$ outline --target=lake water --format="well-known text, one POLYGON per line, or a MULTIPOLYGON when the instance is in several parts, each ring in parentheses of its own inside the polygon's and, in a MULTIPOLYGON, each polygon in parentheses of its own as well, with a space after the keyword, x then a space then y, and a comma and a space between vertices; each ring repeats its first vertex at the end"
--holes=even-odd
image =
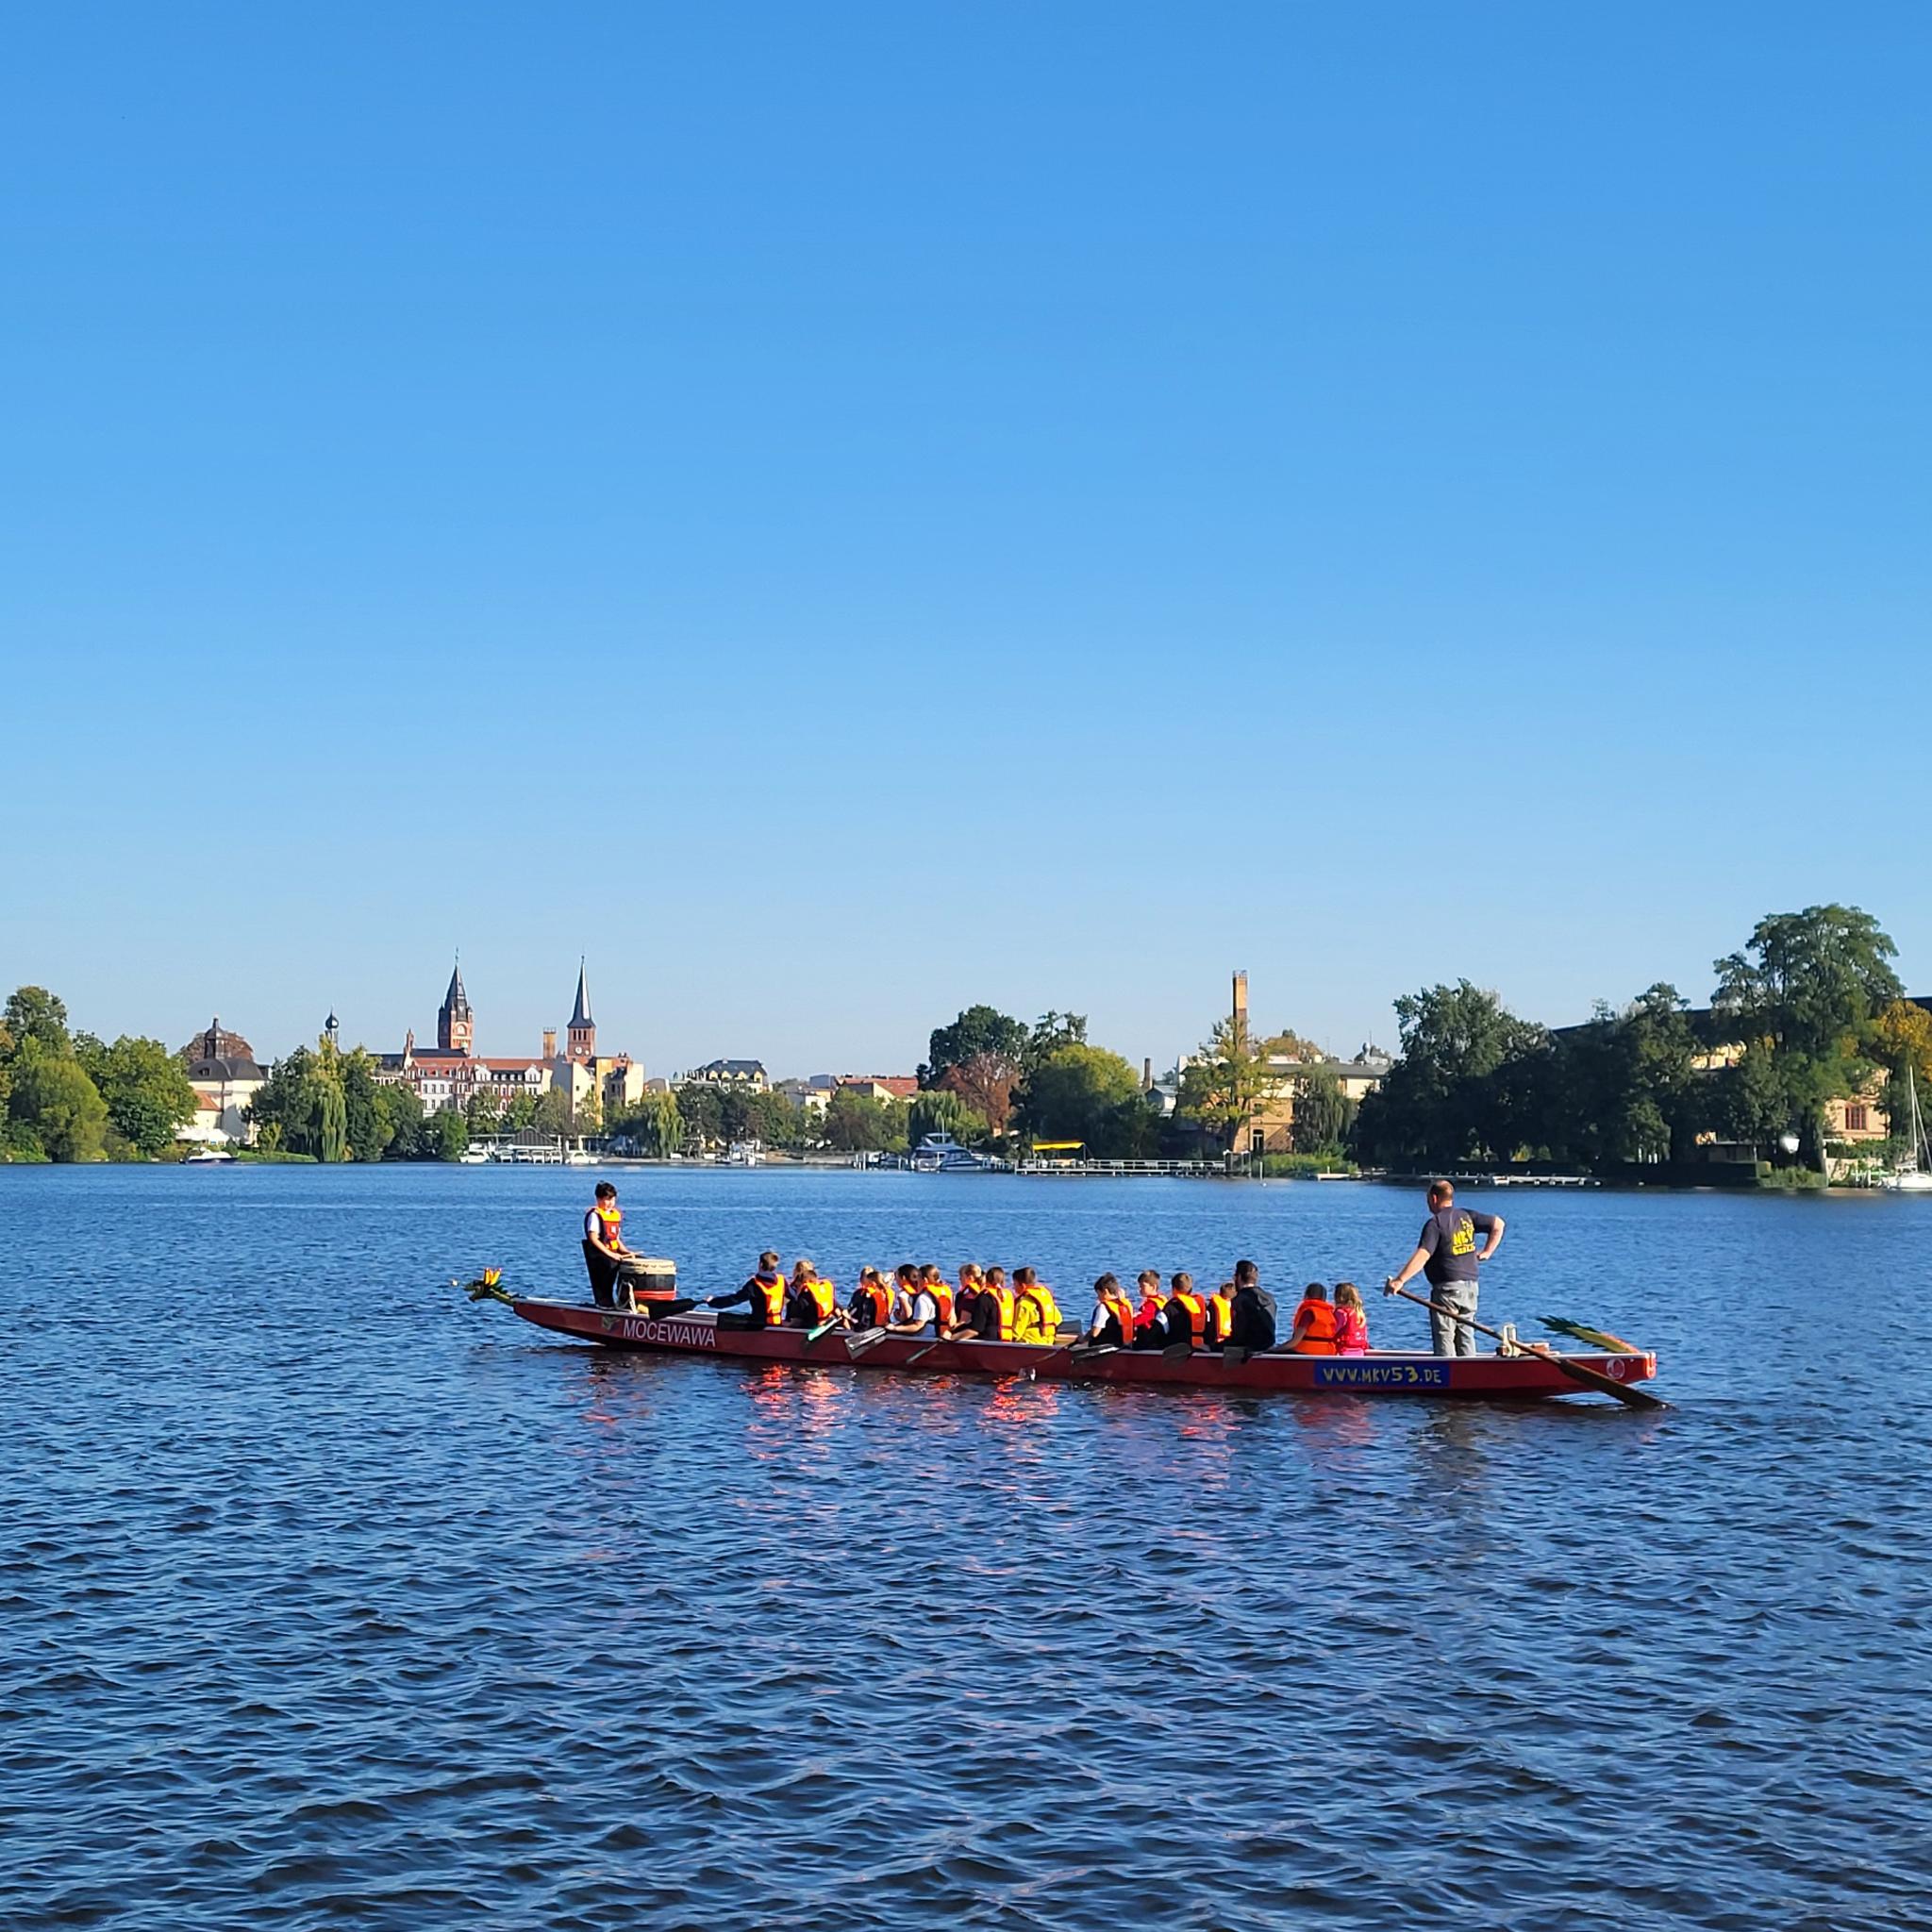
MULTIPOLYGON (((446 1286, 491 1262, 533 1292, 577 1291, 581 1172, 399 1168, 0 1171, 5 1423, 13 1454, 0 1540, 0 1926, 502 1928, 1373 1926, 1910 1928, 1932 1919, 1932 1753, 1928 1747, 1932 1202, 1521 1193, 1494 1198, 1511 1225, 1482 1293, 1489 1320, 1570 1314, 1657 1348, 1669 1414, 1571 1403, 1519 1410, 1341 1396, 1319 1401, 734 1367, 567 1346, 446 1286)), ((1247 1253, 1278 1293, 1311 1278, 1376 1282, 1409 1252, 1423 1204, 1374 1187, 654 1171, 620 1175, 632 1246, 675 1256, 694 1292, 737 1285, 768 1242, 853 1278, 861 1260, 1034 1261, 1082 1316, 1094 1274, 1186 1266, 1211 1282, 1247 1253)), ((1371 1296, 1375 1340, 1417 1345, 1425 1316, 1371 1296)))

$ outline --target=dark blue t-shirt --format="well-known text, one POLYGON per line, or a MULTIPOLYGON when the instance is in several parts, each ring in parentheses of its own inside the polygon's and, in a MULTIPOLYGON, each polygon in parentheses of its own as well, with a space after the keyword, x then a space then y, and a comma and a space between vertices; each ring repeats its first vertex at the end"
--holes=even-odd
POLYGON ((1451 1206, 1432 1213, 1422 1230, 1418 1244, 1429 1255, 1423 1273, 1431 1286, 1439 1287, 1450 1282, 1477 1280, 1478 1236, 1487 1237, 1494 1225, 1493 1216, 1451 1206))

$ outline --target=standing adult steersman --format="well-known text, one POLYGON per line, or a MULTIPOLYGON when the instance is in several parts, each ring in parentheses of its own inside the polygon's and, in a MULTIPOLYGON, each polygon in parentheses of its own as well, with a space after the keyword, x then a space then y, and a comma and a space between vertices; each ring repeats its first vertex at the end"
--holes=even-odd
POLYGON ((605 1307, 616 1307, 615 1288, 620 1275, 622 1259, 629 1253, 622 1239, 622 1215, 617 1205, 617 1188, 606 1180, 596 1185, 594 1204, 585 1214, 582 1247, 595 1305, 605 1307))
POLYGON ((1494 1256, 1506 1230, 1503 1217, 1456 1208, 1453 1184, 1445 1180, 1432 1183, 1426 1195, 1430 1211, 1413 1254, 1385 1286, 1390 1294, 1406 1286, 1419 1272, 1425 1275, 1430 1291, 1433 1352, 1439 1356, 1476 1354, 1476 1334, 1464 1318, 1474 1318, 1477 1307, 1479 1264, 1494 1256), (1479 1252, 1475 1241, 1478 1234, 1486 1239, 1479 1252))

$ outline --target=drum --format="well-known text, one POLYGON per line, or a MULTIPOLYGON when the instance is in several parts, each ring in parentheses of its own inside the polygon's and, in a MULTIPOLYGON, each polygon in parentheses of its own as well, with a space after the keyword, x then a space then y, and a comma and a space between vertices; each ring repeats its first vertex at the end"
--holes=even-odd
POLYGON ((666 1258, 625 1256, 621 1260, 615 1288, 620 1305, 629 1296, 641 1307, 648 1303, 669 1302, 677 1299, 677 1279, 675 1262, 666 1258))

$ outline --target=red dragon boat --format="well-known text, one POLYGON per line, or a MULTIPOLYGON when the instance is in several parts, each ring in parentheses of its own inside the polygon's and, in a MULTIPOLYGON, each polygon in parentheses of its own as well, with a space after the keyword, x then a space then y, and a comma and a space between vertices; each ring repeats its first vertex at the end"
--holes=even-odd
MULTIPOLYGON (((547 1299, 509 1297, 515 1314, 543 1329, 605 1347, 756 1362, 1108 1383, 1315 1394, 1411 1394, 1509 1400, 1541 1399, 1578 1393, 1579 1384, 1541 1353, 1453 1357, 1375 1350, 1359 1357, 1321 1357, 1269 1351, 1248 1355, 1079 1349, 1070 1342, 1050 1345, 888 1335, 866 1341, 843 1329, 810 1331, 793 1326, 743 1329, 721 1327, 708 1310, 672 1314, 614 1310, 547 1299)), ((1571 1354, 1564 1358, 1627 1387, 1657 1374, 1654 1352, 1571 1354)))

